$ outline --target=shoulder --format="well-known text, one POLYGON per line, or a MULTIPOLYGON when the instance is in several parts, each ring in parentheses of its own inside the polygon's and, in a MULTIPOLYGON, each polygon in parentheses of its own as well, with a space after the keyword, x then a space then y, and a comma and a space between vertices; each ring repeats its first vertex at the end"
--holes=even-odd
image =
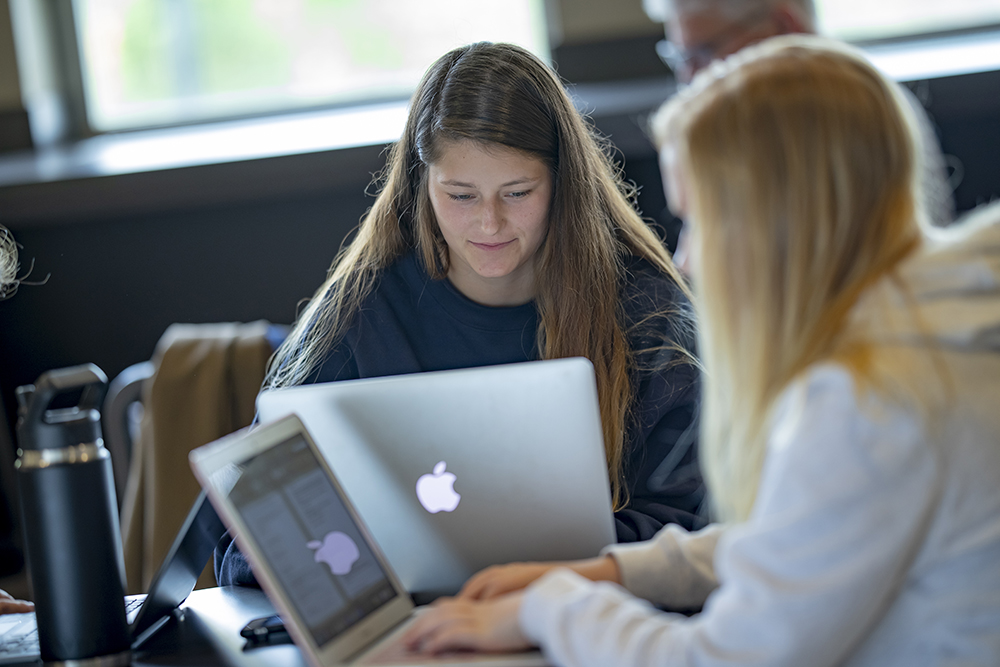
POLYGON ((926 432, 924 420, 916 408, 898 402, 860 384, 846 367, 832 363, 822 363, 809 368, 783 392, 775 404, 768 439, 767 467, 773 472, 797 470, 796 479, 813 480, 829 480, 835 484, 846 484, 849 479, 861 484, 863 480, 891 479, 928 465, 934 468, 934 454, 926 432))
POLYGON ((420 290, 431 280, 423 267, 415 250, 410 250, 395 259, 384 268, 377 272, 372 290, 368 301, 390 297, 400 294, 408 294, 416 290, 420 290))
POLYGON ((629 255, 624 264, 624 279, 622 287, 622 295, 627 311, 637 312, 661 310, 667 308, 690 308, 690 302, 681 286, 669 275, 665 273, 644 258, 629 255))
POLYGON ((839 437, 849 436, 853 442, 918 437, 923 431, 923 420, 917 408, 897 400, 859 382, 848 368, 836 363, 819 363, 809 368, 782 392, 775 404, 771 433, 771 447, 778 449, 789 446, 806 435, 812 434, 813 439, 822 434, 835 434, 839 437), (798 432, 799 438, 790 438, 791 432, 798 432))
MULTIPOLYGON (((399 312, 404 311, 421 289, 420 276, 425 276, 411 251, 397 258, 365 280, 369 281, 361 302, 354 301, 339 309, 335 309, 336 289, 331 285, 323 295, 323 302, 313 314, 301 338, 305 339, 313 335, 313 330, 322 337, 322 351, 316 366, 304 382, 309 383, 354 379, 359 376, 359 356, 365 357, 368 349, 397 333, 399 328, 399 312), (324 333, 333 328, 339 330, 336 335, 324 333)), ((359 279, 357 286, 363 284, 359 279)))
POLYGON ((683 288, 669 275, 663 272, 645 259, 632 256, 626 260, 624 278, 621 290, 621 312, 633 351, 638 355, 644 357, 652 353, 659 358, 665 348, 680 348, 693 353, 696 345, 695 319, 692 305, 683 288))
MULTIPOLYGON (((382 326, 387 317, 394 318, 397 314, 414 311, 414 305, 426 291, 431 280, 422 265, 415 251, 409 250, 366 278, 365 293, 361 302, 352 305, 352 311, 340 313, 345 319, 346 326, 344 332, 347 339, 355 338, 359 334, 359 330, 382 326)), ((325 298, 331 299, 334 293, 331 287, 325 298)), ((357 286, 363 286, 360 281, 357 286)))

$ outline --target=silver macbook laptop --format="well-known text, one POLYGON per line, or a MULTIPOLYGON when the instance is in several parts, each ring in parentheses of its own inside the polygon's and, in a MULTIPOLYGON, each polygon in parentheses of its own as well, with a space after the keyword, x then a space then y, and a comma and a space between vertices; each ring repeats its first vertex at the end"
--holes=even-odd
POLYGON ((514 561, 559 560, 592 557, 616 538, 594 372, 589 360, 576 358, 300 386, 261 393, 257 402, 259 417, 266 422, 293 413, 300 417, 402 581, 418 601, 456 592, 469 576, 489 565, 514 561))
POLYGON ((192 469, 249 561, 264 591, 277 609, 291 637, 313 667, 347 664, 411 665, 429 663, 511 665, 545 665, 539 652, 515 654, 454 654, 436 660, 408 653, 398 638, 414 613, 414 605, 297 417, 290 416, 250 432, 238 433, 190 452, 192 469))
MULTIPOLYGON (((196 500, 160 568, 152 581, 147 595, 127 596, 125 602, 133 648, 138 648, 171 618, 171 613, 190 595, 215 547, 225 532, 225 528, 203 491, 196 500)), ((0 664, 14 664, 34 661, 40 657, 37 629, 34 613, 0 615, 0 664)))

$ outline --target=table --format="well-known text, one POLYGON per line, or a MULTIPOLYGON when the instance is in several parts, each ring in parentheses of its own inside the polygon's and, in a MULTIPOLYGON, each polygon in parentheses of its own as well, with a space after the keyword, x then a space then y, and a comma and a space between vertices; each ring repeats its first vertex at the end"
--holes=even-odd
POLYGON ((307 662, 296 647, 290 644, 257 647, 244 651, 245 641, 238 632, 252 619, 273 614, 274 608, 263 592, 257 589, 238 587, 217 587, 194 591, 176 613, 176 618, 166 625, 139 650, 134 652, 132 666, 185 666, 194 667, 222 665, 244 667, 307 667, 307 662))

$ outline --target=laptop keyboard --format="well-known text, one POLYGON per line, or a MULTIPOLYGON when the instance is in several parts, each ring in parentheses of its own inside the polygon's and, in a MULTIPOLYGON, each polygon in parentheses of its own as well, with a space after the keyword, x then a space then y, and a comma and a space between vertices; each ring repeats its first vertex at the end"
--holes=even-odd
POLYGON ((37 627, 34 621, 34 614, 29 612, 21 614, 11 614, 0 616, 0 657, 19 655, 25 655, 38 654, 39 650, 37 627))
POLYGON ((141 596, 127 597, 125 600, 127 622, 131 624, 138 613, 139 608, 141 607, 145 599, 145 595, 139 595, 141 596))
POLYGON ((6 657, 22 655, 28 656, 39 654, 39 649, 37 627, 33 613, 28 613, 0 615, 0 657, 6 657))
MULTIPOLYGON (((40 652, 37 627, 34 613, 28 613, 0 615, 0 659, 8 659, 12 657, 23 656, 28 658, 37 657, 40 652)), ((130 624, 143 603, 145 596, 126 598, 126 616, 130 624)))

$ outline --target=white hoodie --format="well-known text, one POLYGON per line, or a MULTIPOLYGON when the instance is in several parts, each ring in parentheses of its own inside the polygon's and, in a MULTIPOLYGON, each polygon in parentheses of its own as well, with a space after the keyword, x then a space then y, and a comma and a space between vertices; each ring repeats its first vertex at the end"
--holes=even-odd
POLYGON ((884 359, 900 382, 933 403, 944 397, 946 408, 925 422, 926 411, 857 391, 846 369, 829 363, 813 367, 782 396, 775 414, 757 501, 749 521, 728 527, 713 526, 693 535, 670 525, 649 542, 608 548, 620 566, 625 587, 588 582, 565 569, 554 571, 527 589, 519 617, 522 629, 556 665, 704 666, 729 665, 850 666, 1000 665, 1000 203, 981 210, 967 223, 980 228, 961 242, 931 248, 900 269, 908 296, 888 281, 869 292, 855 314, 891 342, 884 359), (691 617, 659 611, 646 601, 675 610, 705 605, 701 613, 691 617))

